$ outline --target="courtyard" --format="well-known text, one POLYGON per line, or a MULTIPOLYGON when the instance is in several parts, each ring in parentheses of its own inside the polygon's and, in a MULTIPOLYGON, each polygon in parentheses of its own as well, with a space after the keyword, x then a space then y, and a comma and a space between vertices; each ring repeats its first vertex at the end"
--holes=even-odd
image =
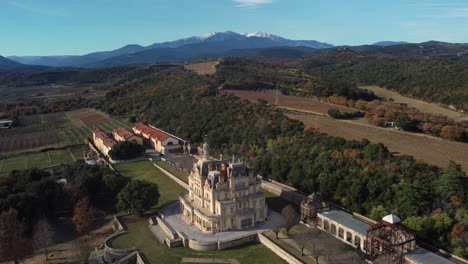
POLYGON ((258 233, 262 233, 277 226, 284 226, 286 221, 283 216, 277 212, 270 210, 268 213, 268 221, 256 225, 255 227, 242 230, 223 232, 219 232, 212 234, 202 232, 194 225, 187 225, 185 221, 181 218, 181 214, 179 208, 179 201, 170 203, 163 207, 160 211, 165 216, 164 220, 177 232, 183 232, 188 238, 200 241, 207 242, 224 241, 243 237, 258 233))

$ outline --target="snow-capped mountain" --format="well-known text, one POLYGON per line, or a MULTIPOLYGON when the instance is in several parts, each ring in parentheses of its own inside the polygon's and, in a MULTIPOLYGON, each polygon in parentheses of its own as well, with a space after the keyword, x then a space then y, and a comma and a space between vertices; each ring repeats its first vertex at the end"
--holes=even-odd
POLYGON ((202 52, 206 53, 240 49, 249 49, 268 48, 282 46, 287 46, 294 47, 303 46, 318 49, 329 48, 333 47, 333 45, 312 40, 291 40, 272 34, 264 32, 245 33, 241 34, 231 31, 224 32, 212 32, 202 35, 185 38, 167 42, 153 44, 145 47, 133 44, 111 51, 96 52, 80 56, 26 56, 28 57, 13 56, 7 58, 26 64, 36 64, 57 67, 65 66, 86 67, 90 65, 97 65, 98 61, 113 60, 112 58, 118 58, 125 61, 125 56, 130 56, 134 57, 143 52, 155 49, 162 49, 166 48, 175 49, 181 48, 194 49, 198 52, 202 52))

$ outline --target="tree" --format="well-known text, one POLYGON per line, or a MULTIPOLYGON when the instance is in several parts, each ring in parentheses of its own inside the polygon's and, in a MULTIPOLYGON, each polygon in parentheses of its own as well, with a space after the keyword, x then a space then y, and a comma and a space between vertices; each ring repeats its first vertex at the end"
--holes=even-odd
POLYGON ((461 168, 461 166, 452 161, 451 161, 447 167, 442 169, 442 173, 440 174, 439 178, 436 182, 435 189, 437 193, 443 200, 448 201, 452 196, 456 195, 463 190, 463 182, 462 180, 465 174, 461 168))
POLYGON ((456 125, 447 125, 442 128, 441 133, 440 132, 441 137, 451 140, 461 140, 463 136, 463 130, 460 126, 456 125))
POLYGON ((296 211, 292 205, 288 205, 282 209, 281 214, 286 220, 285 228, 286 228, 287 235, 289 235, 289 230, 297 223, 298 219, 298 215, 296 211))
POLYGON ((76 229, 79 233, 83 233, 87 231, 92 225, 93 224, 95 208, 92 206, 88 198, 81 198, 76 204, 74 210, 74 214, 72 220, 74 224, 76 229))
POLYGON ((133 180, 124 187, 117 197, 118 201, 117 206, 120 210, 129 210, 134 213, 141 215, 147 210, 153 206, 158 203, 159 198, 159 194, 158 187, 156 184, 145 182, 137 180, 133 180))
POLYGON ((10 209, 0 214, 0 259, 13 261, 15 264, 20 262, 32 252, 31 241, 25 235, 26 225, 21 221, 19 221, 17 211, 13 209, 10 209))
POLYGON ((404 113, 401 113, 397 115, 395 119, 395 126, 402 129, 406 131, 408 130, 412 130, 415 128, 413 123, 414 123, 412 119, 410 118, 408 114, 404 113))
POLYGON ((385 216, 389 214, 388 212, 382 205, 378 205, 377 207, 372 208, 371 212, 369 216, 371 218, 374 220, 379 221, 385 216))
POLYGON ((112 159, 117 160, 122 160, 136 158, 142 155, 146 150, 146 148, 142 145, 135 143, 127 141, 122 141, 124 142, 120 142, 116 145, 109 151, 109 155, 112 159))
POLYGON ((48 260, 48 248, 51 244, 53 242, 54 234, 53 230, 48 220, 43 216, 36 224, 34 227, 33 234, 33 239, 35 247, 35 248, 40 249, 44 249, 44 252, 46 260, 48 260))
POLYGON ((281 227, 277 225, 273 227, 272 230, 274 232, 276 240, 277 238, 278 240, 278 234, 280 233, 281 229, 281 227))
POLYGON ((336 119, 340 119, 342 117, 342 113, 337 109, 331 109, 329 110, 328 111, 328 115, 333 118, 336 119))

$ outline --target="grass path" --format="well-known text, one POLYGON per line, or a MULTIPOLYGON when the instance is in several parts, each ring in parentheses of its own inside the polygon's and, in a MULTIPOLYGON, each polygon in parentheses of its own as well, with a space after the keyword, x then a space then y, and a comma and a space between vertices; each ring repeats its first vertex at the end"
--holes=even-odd
POLYGON ((464 120, 468 121, 468 115, 463 114, 440 106, 434 103, 429 103, 421 100, 415 99, 408 97, 402 95, 397 92, 393 91, 377 86, 362 86, 358 88, 370 90, 375 93, 377 96, 386 98, 387 99, 393 99, 397 103, 406 103, 409 107, 413 107, 423 112, 445 115, 457 121, 464 121, 464 120))

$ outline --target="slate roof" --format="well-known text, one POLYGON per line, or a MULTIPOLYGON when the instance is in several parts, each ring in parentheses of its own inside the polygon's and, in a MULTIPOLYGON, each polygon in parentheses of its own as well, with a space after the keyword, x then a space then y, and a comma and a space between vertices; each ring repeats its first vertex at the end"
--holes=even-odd
POLYGON ((340 210, 330 210, 317 214, 323 217, 328 218, 333 221, 340 224, 345 227, 354 231, 362 235, 366 235, 369 225, 355 218, 350 214, 340 210))

